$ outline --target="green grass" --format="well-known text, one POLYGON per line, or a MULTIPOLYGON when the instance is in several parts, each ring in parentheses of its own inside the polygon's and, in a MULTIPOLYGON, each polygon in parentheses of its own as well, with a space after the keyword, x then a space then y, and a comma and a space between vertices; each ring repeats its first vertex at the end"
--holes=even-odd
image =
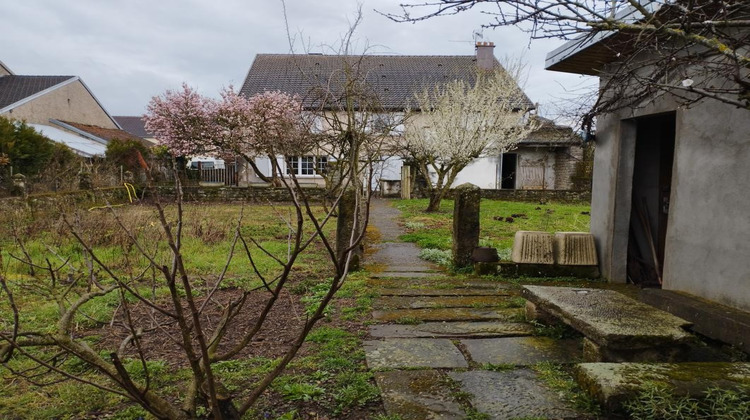
POLYGON ((651 383, 645 383, 638 394, 623 405, 628 417, 637 420, 657 420, 700 419, 727 420, 744 419, 750 418, 750 387, 738 389, 728 389, 710 388, 700 395, 694 396, 687 396, 675 395, 671 388, 663 384, 651 383))
MULTIPOLYGON (((480 246, 496 247, 502 259, 509 259, 515 231, 523 230, 552 232, 571 231, 589 231, 590 216, 582 213, 591 211, 588 203, 572 204, 498 201, 485 199, 481 201, 480 214, 480 246), (509 217, 513 218, 512 224, 505 220, 509 217), (515 214, 523 217, 511 217, 515 214)), ((427 206, 427 199, 397 200, 394 205, 402 212, 403 223, 408 233, 402 236, 403 240, 416 243, 419 247, 440 250, 450 250, 451 246, 452 212, 453 200, 442 200, 440 212, 426 214, 424 210, 427 206)))
POLYGON ((541 362, 532 367, 542 381, 552 390, 559 394, 562 398, 578 410, 588 414, 595 415, 600 414, 601 408, 595 400, 580 389, 569 372, 561 365, 550 362, 541 362))

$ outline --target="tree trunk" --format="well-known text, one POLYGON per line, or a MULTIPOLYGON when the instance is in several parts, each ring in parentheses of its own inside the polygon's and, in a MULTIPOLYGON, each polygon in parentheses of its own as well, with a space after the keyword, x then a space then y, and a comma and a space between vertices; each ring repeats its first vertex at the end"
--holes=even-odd
POLYGON ((432 212, 438 212, 440 208, 441 201, 444 195, 442 190, 434 189, 430 191, 429 198, 429 205, 425 211, 429 213, 432 212))

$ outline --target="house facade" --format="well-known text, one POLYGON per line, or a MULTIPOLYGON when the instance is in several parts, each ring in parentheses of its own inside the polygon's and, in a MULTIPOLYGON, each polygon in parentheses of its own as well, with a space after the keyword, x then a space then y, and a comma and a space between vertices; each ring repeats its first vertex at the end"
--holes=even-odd
POLYGON ((109 140, 114 134, 121 138, 133 137, 122 130, 118 123, 107 111, 79 76, 58 76, 16 75, 0 61, 0 115, 12 119, 24 121, 54 141, 66 144, 76 153, 85 157, 102 156, 109 140))
MULTIPOLYGON (((475 55, 457 56, 395 56, 377 55, 347 56, 312 54, 303 55, 281 54, 257 54, 240 92, 248 97, 267 91, 279 91, 298 96, 307 110, 334 113, 339 111, 334 107, 327 108, 327 103, 341 103, 345 83, 354 80, 361 81, 358 91, 363 97, 362 112, 377 120, 378 117, 403 116, 406 110, 414 106, 415 93, 458 78, 473 84, 478 69, 491 69, 501 66, 493 54, 494 43, 477 43, 475 55)), ((485 156, 474 161, 459 174, 454 185, 470 182, 486 189, 569 189, 571 168, 581 159, 580 139, 569 128, 556 126, 547 120, 541 129, 520 142, 517 148, 503 155, 485 156)), ((278 157, 278 165, 285 173, 294 172, 303 183, 322 185, 324 181, 317 171, 329 163, 327 155, 278 157)), ((399 182, 403 160, 396 154, 384 154, 375 175, 376 181, 399 182)), ((267 158, 259 158, 255 164, 264 175, 269 175, 271 164, 267 158)), ((241 179, 246 185, 261 181, 259 177, 247 169, 241 179)), ((404 131, 394 127, 391 140, 396 144, 404 131)), ((525 106, 533 108, 531 101, 524 96, 525 106)))
MULTIPOLYGON (((591 231, 596 241, 602 275, 613 282, 639 281, 654 276, 661 279, 663 289, 680 292, 717 302, 745 311, 750 311, 750 198, 746 191, 750 183, 750 111, 707 97, 687 106, 683 98, 668 92, 646 98, 638 105, 597 116, 591 219, 591 231)), ((551 70, 600 76, 602 89, 619 67, 619 55, 607 47, 608 36, 589 42, 572 41, 547 55, 547 68, 551 70)), ((647 57, 633 56, 626 60, 631 64, 647 57)))

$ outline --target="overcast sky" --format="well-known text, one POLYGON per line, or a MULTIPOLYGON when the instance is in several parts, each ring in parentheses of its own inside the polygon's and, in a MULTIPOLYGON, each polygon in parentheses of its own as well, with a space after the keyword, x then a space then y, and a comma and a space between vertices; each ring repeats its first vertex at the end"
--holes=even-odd
MULTIPOLYGON (((256 53, 289 53, 289 47, 281 0, 73 0, 16 0, 4 2, 0 16, 0 60, 17 74, 42 75, 79 75, 112 115, 142 115, 151 97, 170 89, 178 88, 183 81, 207 95, 216 96, 221 87, 232 84, 239 89, 256 53)), ((476 9, 456 16, 441 17, 414 24, 393 22, 372 10, 397 12, 399 0, 362 0, 364 18, 356 34, 360 51, 368 44, 370 53, 402 55, 470 55, 474 53, 472 34, 489 20, 476 9)), ((546 53, 563 43, 557 40, 529 41, 528 35, 515 27, 483 31, 483 41, 494 41, 496 57, 523 55, 531 68, 525 91, 533 101, 540 103, 542 113, 550 116, 556 102, 591 82, 582 77, 543 70, 546 53)), ((330 52, 324 45, 334 45, 339 41, 356 14, 357 2, 346 0, 287 0, 287 16, 292 35, 297 39, 296 51, 330 52)))

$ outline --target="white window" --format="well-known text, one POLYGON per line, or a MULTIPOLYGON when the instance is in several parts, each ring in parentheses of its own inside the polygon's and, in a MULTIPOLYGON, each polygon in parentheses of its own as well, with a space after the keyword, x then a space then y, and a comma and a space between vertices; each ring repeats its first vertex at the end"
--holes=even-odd
POLYGON ((293 174, 297 176, 307 176, 320 175, 325 172, 328 162, 327 157, 323 156, 289 156, 286 158, 287 162, 287 174, 293 174))

